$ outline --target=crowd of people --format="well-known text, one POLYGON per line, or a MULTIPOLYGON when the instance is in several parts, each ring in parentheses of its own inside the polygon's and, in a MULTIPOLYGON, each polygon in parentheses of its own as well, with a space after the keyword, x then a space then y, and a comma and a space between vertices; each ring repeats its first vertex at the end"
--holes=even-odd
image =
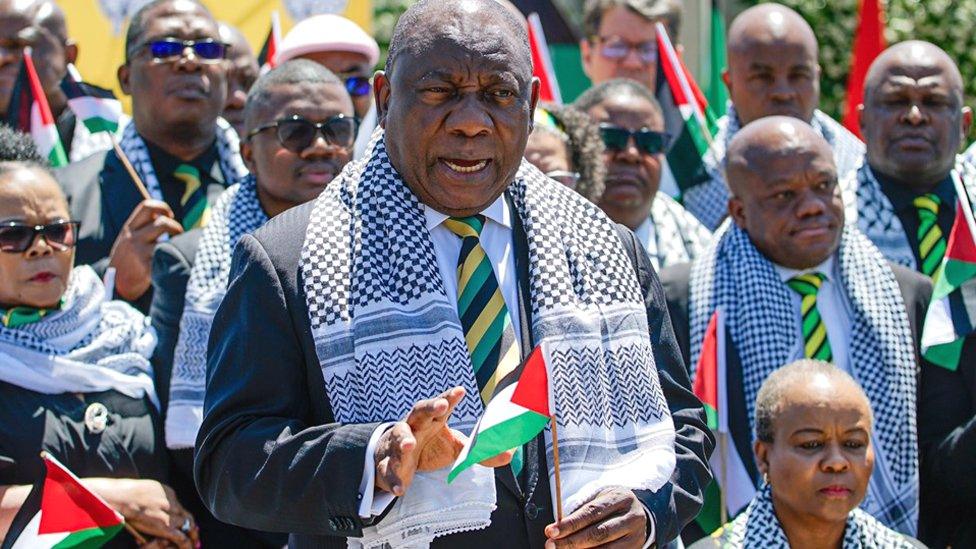
POLYGON ((976 547, 976 335, 964 341, 954 370, 923 358, 921 335, 957 218, 976 198, 976 153, 962 152, 972 121, 959 68, 939 46, 917 40, 893 44, 874 61, 866 78, 858 138, 819 109, 818 35, 798 13, 778 3, 763 3, 737 14, 729 27, 725 81, 730 99, 696 181, 677 181, 665 157, 683 120, 662 103, 656 23, 678 36, 683 6, 676 0, 585 0, 580 54, 592 87, 566 106, 540 102, 524 16, 505 0, 419 0, 398 19, 383 70, 377 41, 352 21, 332 14, 299 21, 280 42, 273 68, 260 67, 245 37, 194 0, 151 0, 129 19, 118 80, 132 107, 114 136, 88 130, 70 109, 60 83, 85 46, 74 42, 55 0, 0 0, 0 108, 7 109, 28 46, 71 164, 52 171, 29 135, 0 124, 0 538, 13 539, 18 515, 44 468, 39 452, 49 452, 125 518, 128 528, 108 543, 113 547, 424 547, 521 548, 646 547, 745 548, 976 547), (536 348, 546 357, 553 426, 522 446, 485 461, 447 484, 447 474, 492 397, 516 399, 502 390, 536 348), (710 365, 720 368, 719 412, 695 390, 710 365))

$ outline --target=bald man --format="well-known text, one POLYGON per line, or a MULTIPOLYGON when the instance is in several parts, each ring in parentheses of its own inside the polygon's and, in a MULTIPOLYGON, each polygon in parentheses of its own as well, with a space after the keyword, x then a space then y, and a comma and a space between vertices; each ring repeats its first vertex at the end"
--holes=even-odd
POLYGON ((795 117, 811 125, 830 145, 840 178, 857 169, 865 148, 855 136, 817 108, 820 100, 820 74, 817 39, 809 24, 797 13, 788 7, 774 3, 765 3, 741 12, 730 25, 727 44, 728 66, 722 77, 730 92, 730 103, 727 115, 720 119, 712 148, 705 159, 708 177, 685 191, 683 201, 686 208, 711 230, 715 230, 728 213, 729 192, 724 174, 725 150, 740 128, 762 117, 776 115, 795 117))
POLYGON ((59 136, 70 161, 76 161, 87 157, 97 152, 110 149, 111 141, 105 133, 91 134, 84 124, 80 124, 68 106, 67 99, 60 86, 62 80, 67 74, 67 65, 77 61, 79 49, 73 40, 69 39, 64 15, 60 7, 52 0, 0 0, 0 112, 6 112, 9 107, 21 64, 22 52, 25 47, 31 47, 35 67, 55 119, 59 136))
MULTIPOLYGON (((954 223, 965 222, 957 213, 959 185, 967 191, 970 205, 976 196, 976 171, 970 163, 956 156, 972 123, 972 111, 963 104, 963 80, 953 60, 940 48, 927 42, 910 41, 892 45, 874 61, 867 76, 860 123, 867 147, 864 165, 845 187, 853 196, 845 199, 849 215, 889 260, 914 268, 927 276, 937 277, 954 223)), ((976 465, 976 445, 970 443, 976 436, 976 337, 970 335, 965 341, 957 368, 951 370, 928 364, 923 368, 919 408, 919 434, 923 450, 921 540, 933 547, 966 547, 976 545, 976 513, 976 483, 968 482, 970 475, 956 473, 976 465)), ((963 299, 976 289, 976 279, 962 284, 963 299)))
POLYGON ((715 243, 692 263, 664 270, 662 276, 672 321, 684 356, 696 376, 706 338, 706 328, 717 313, 717 334, 724 334, 724 362, 732 443, 723 463, 713 454, 713 472, 725 471, 730 517, 749 501, 761 480, 751 456, 755 395, 763 379, 777 367, 803 357, 829 361, 848 372, 864 386, 877 416, 875 447, 879 457, 863 508, 888 526, 907 534, 915 533, 918 514, 918 471, 915 421, 917 346, 921 320, 932 291, 929 280, 911 270, 887 263, 879 252, 853 225, 846 225, 833 152, 829 144, 814 128, 794 117, 765 117, 744 127, 731 141, 727 158, 731 222, 718 231, 715 243))
POLYGON ((246 38, 238 29, 224 22, 218 22, 218 28, 221 39, 230 46, 227 53, 228 70, 227 75, 227 96, 221 116, 234 128, 240 138, 245 138, 244 109, 248 92, 258 77, 259 71, 257 60, 251 47, 246 38))

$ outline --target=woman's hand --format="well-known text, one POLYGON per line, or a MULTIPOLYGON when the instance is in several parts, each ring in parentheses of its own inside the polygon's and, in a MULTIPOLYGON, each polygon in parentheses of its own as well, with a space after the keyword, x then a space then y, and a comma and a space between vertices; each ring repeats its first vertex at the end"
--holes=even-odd
POLYGON ((199 547, 199 531, 191 514, 182 507, 171 488, 156 481, 137 479, 85 479, 85 483, 108 502, 115 509, 123 515, 127 525, 149 538, 158 538, 150 542, 160 546, 172 546, 181 549, 195 549, 199 547))

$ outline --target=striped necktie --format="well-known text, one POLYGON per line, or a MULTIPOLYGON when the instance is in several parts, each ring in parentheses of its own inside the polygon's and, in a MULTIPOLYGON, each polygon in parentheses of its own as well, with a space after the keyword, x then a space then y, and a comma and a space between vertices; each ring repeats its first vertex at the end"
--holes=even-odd
POLYGON ((184 231, 203 226, 208 222, 210 210, 206 194, 206 189, 202 186, 199 169, 189 164, 181 164, 174 172, 174 177, 184 182, 185 188, 180 202, 183 214, 182 223, 184 231))
POLYGON ((817 306, 817 295, 826 277, 821 273, 807 273, 792 278, 787 281, 787 285, 801 296, 802 333, 804 340, 804 354, 806 358, 832 362, 833 358, 826 328, 817 306))
POLYGON ((919 247, 919 255, 921 262, 920 269, 923 274, 933 277, 941 264, 947 248, 947 243, 943 233, 937 222, 937 217, 942 200, 933 192, 914 198, 913 204, 917 209, 919 217, 919 226, 917 235, 919 247))

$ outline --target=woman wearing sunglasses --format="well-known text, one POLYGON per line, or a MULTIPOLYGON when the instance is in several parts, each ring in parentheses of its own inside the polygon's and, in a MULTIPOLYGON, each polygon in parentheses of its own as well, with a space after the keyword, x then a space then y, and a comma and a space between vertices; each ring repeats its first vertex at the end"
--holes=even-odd
MULTIPOLYGON (((146 318, 124 302, 107 300, 103 284, 88 265, 72 269, 79 223, 70 219, 65 198, 47 168, 33 159, 26 161, 0 161, 0 422, 0 538, 5 537, 14 518, 44 468, 38 452, 48 451, 125 517, 126 523, 147 539, 158 538, 157 545, 192 549, 199 538, 194 518, 180 505, 171 489, 160 482, 166 479, 166 461, 149 358, 157 339, 146 318)), ((135 539, 123 532, 109 543, 115 547, 134 546, 135 539)))
POLYGON ((551 178, 557 180, 593 202, 597 202, 603 192, 605 168, 602 157, 604 149, 597 127, 586 114, 571 107, 552 104, 540 104, 535 110, 533 131, 529 136, 524 154, 525 158, 551 178))

